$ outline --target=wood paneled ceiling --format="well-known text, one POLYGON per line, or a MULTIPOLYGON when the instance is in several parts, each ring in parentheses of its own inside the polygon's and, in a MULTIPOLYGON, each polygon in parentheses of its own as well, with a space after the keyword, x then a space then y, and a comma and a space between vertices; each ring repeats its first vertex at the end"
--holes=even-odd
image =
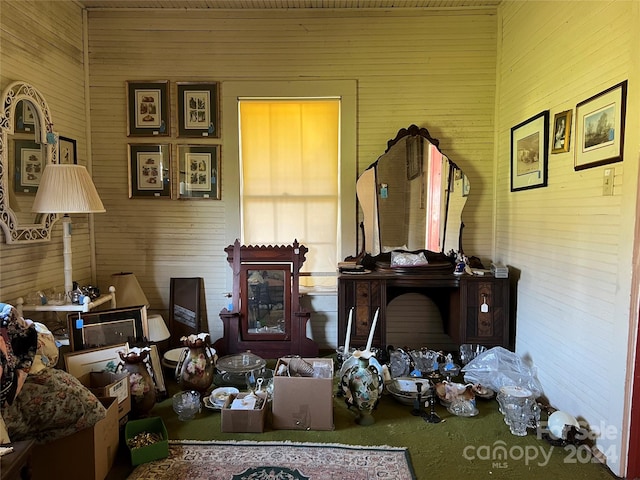
POLYGON ((431 8, 435 9, 452 8, 497 7, 503 0, 79 0, 79 3, 89 8, 157 8, 192 9, 294 9, 298 8, 321 9, 378 9, 411 8, 431 8))

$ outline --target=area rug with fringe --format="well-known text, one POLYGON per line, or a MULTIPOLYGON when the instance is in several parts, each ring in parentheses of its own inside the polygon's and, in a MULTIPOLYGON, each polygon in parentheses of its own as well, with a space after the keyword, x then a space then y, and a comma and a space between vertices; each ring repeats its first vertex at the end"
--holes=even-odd
POLYGON ((407 449, 387 446, 356 446, 340 444, 301 443, 285 442, 227 442, 169 441, 169 457, 139 465, 132 472, 128 480, 200 479, 215 480, 354 480, 416 480, 407 449))

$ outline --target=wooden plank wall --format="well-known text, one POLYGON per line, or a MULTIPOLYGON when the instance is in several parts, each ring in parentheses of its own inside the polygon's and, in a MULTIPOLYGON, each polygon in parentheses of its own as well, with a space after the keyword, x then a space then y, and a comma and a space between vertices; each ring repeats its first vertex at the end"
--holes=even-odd
POLYGON ((630 302, 637 294, 637 281, 632 281, 638 183, 638 96, 640 9, 638 2, 601 1, 595 2, 534 2, 504 2, 501 8, 498 70, 500 74, 497 107, 497 210, 496 258, 511 266, 513 275, 518 278, 517 352, 533 361, 547 397, 552 405, 586 421, 596 428, 605 427, 616 434, 598 436, 597 443, 614 472, 621 476, 624 463, 626 380, 631 378, 633 355, 627 356, 636 335, 637 303, 630 302), (550 110, 551 120, 556 113, 576 109, 576 104, 626 79, 629 80, 623 162, 607 165, 615 170, 613 196, 603 196, 604 165, 574 172, 574 156, 576 148, 575 123, 571 134, 571 152, 549 155, 548 187, 509 193, 511 127, 544 110, 550 110))
MULTIPOLYGON (((169 276, 202 276, 205 280, 210 329, 215 333, 221 326, 216 313, 223 307, 227 268, 223 253, 225 234, 224 201, 239 192, 226 190, 222 174, 222 201, 131 200, 127 198, 127 142, 185 142, 175 135, 175 81, 219 81, 223 90, 225 80, 356 79, 358 83, 358 163, 360 172, 385 151, 386 143, 401 128, 414 123, 428 128, 451 158, 465 170, 477 187, 464 215, 469 238, 464 247, 485 258, 491 254, 492 140, 495 73, 495 15, 489 10, 435 12, 416 11, 245 11, 133 10, 89 12, 89 40, 92 134, 96 182, 109 212, 96 218, 98 276, 103 284, 112 272, 124 269, 135 271, 154 308, 167 307, 169 276), (171 137, 134 139, 126 137, 126 80, 170 80, 172 101, 171 137)), ((313 332, 321 346, 335 346, 335 297, 318 315, 330 318, 313 332)))
MULTIPOLYGON (((81 8, 74 2, 1 1, 0 6, 0 87, 3 91, 13 81, 26 81, 39 90, 48 103, 55 129, 60 135, 77 140, 78 162, 87 166, 89 159, 87 147, 83 26, 81 8)), ((15 302, 16 298, 37 290, 51 288, 63 289, 62 234, 61 221, 54 224, 51 242, 32 244, 7 245, 4 241, 4 233, 0 242, 0 301, 15 302)), ((83 284, 91 283, 89 221, 87 215, 72 215, 73 231, 72 242, 74 278, 83 284)))
MULTIPOLYGON (((131 143, 171 143, 175 155, 176 143, 192 143, 176 137, 176 81, 219 81, 223 90, 225 80, 349 79, 358 81, 358 168, 361 172, 386 149, 386 143, 400 129, 414 123, 429 130, 447 154, 469 174, 473 188, 465 213, 465 250, 487 259, 491 254, 493 147, 493 111, 495 84, 496 22, 495 9, 354 11, 346 10, 296 10, 284 11, 96 10, 88 13, 88 45, 83 45, 82 13, 76 2, 2 2, 2 12, 2 87, 18 77, 40 86, 51 105, 57 131, 77 140, 81 163, 93 163, 94 179, 108 213, 95 216, 97 286, 107 289, 112 272, 134 271, 155 310, 165 314, 169 304, 169 278, 199 276, 204 278, 208 319, 213 338, 220 332, 219 310, 224 306, 228 271, 223 249, 226 245, 225 199, 239 192, 226 190, 222 171, 222 201, 141 200, 128 198, 127 145, 131 143), (128 138, 126 132, 126 104, 125 83, 129 80, 169 80, 171 84, 171 136, 159 138, 128 138), (91 130, 91 159, 87 150, 83 57, 86 52, 89 58, 88 72, 91 130), (36 48, 21 40, 25 26, 36 34, 30 41, 36 48)), ((26 246, 0 245, 2 265, 1 299, 12 299, 32 289, 46 288, 62 282, 61 228, 57 225, 52 243, 26 246)), ((311 299, 316 317, 314 336, 320 344, 329 347, 336 343, 336 295, 322 295, 311 299)), ((87 218, 74 218, 74 277, 83 283, 91 281, 87 218)))

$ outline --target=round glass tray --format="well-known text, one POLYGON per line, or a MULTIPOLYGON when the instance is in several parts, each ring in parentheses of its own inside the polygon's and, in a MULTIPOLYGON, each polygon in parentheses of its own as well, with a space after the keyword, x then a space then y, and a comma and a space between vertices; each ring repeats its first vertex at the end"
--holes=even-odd
POLYGON ((265 360, 258 356, 249 352, 245 352, 243 353, 230 355, 220 358, 216 363, 217 368, 220 372, 235 373, 245 373, 261 369, 266 366, 266 360, 265 360))

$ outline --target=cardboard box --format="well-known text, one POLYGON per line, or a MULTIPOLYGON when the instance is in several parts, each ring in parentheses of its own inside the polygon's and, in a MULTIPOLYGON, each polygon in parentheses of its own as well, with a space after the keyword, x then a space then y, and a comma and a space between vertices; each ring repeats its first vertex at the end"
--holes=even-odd
POLYGON ((45 479, 63 478, 67 480, 104 480, 114 464, 119 445, 118 401, 115 397, 98 399, 107 409, 106 417, 96 423, 93 427, 84 429, 74 434, 46 444, 36 446, 33 453, 32 470, 34 480, 45 479))
POLYGON ((116 397, 118 401, 118 418, 120 419, 129 413, 131 409, 131 402, 129 376, 128 372, 115 373, 111 372, 90 372, 79 377, 79 381, 84 385, 98 397, 116 397))
POLYGON ((168 457, 169 453, 168 440, 168 433, 165 425, 163 421, 160 417, 150 417, 142 419, 129 421, 125 427, 125 440, 131 456, 131 461, 133 466, 168 457), (142 447, 132 448, 128 441, 143 432, 150 433, 159 433, 162 439, 158 442, 142 447))
POLYGON ((263 399, 261 408, 248 410, 238 409, 231 409, 230 406, 236 398, 240 399, 250 394, 247 393, 241 393, 234 395, 230 395, 227 399, 224 406, 221 410, 221 431, 227 433, 261 433, 264 431, 267 401, 267 395, 259 392, 255 394, 263 399))
MULTIPOLYGON (((273 381, 272 417, 272 425, 274 429, 304 430, 334 430, 333 407, 334 382, 333 365, 333 358, 304 358, 307 362, 313 365, 315 363, 326 364, 325 368, 331 372, 330 378, 274 376, 273 381)), ((277 372, 281 361, 279 360, 275 370, 277 372)))
POLYGON ((89 375, 93 373, 103 372, 109 366, 117 365, 121 361, 118 352, 128 350, 128 343, 112 346, 73 352, 65 353, 65 364, 67 372, 77 378, 88 388, 98 392, 97 396, 117 396, 119 405, 119 418, 123 418, 131 411, 131 401, 128 381, 118 383, 123 377, 105 375, 101 376, 89 375))

